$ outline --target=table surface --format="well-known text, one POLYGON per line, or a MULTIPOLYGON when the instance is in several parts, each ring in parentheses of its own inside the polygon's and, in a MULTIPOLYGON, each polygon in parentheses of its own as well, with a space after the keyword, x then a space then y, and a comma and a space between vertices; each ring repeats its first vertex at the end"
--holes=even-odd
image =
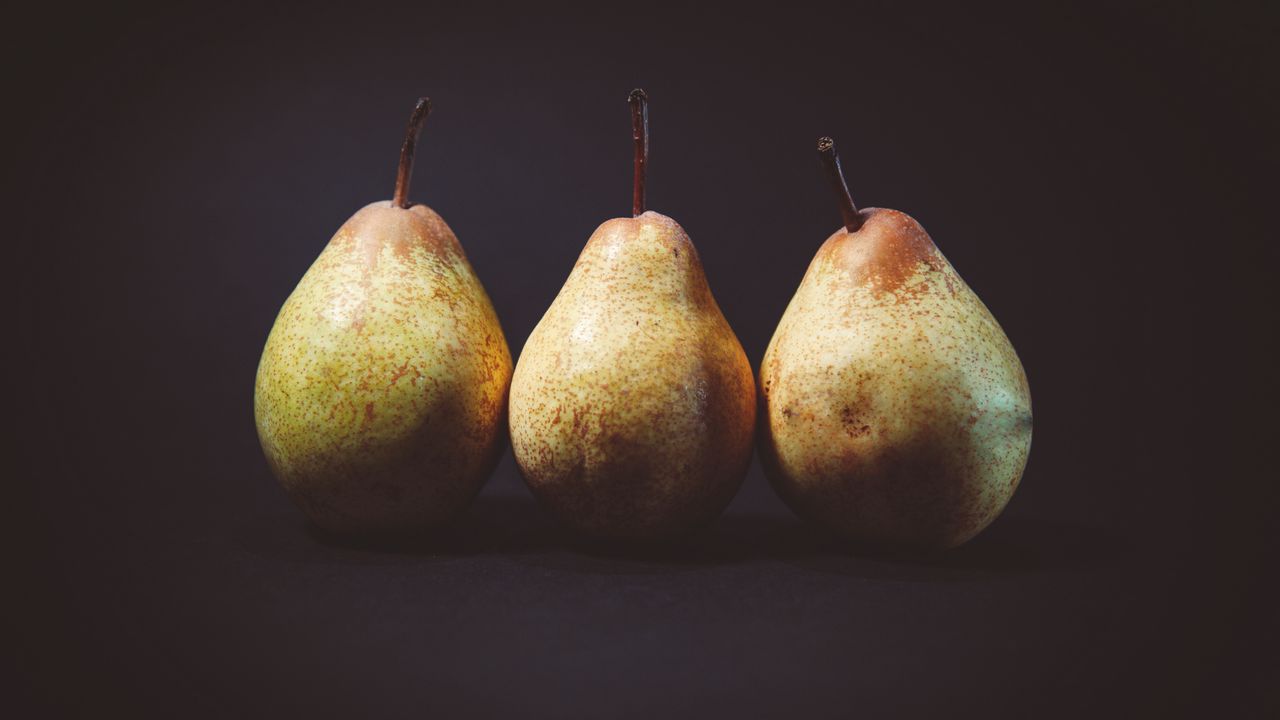
POLYGON ((1161 553, 1164 546, 1082 519, 1073 523, 1020 512, 1017 501, 988 531, 958 550, 929 557, 862 557, 806 530, 776 498, 755 465, 739 497, 714 527, 688 545, 654 556, 602 551, 560 533, 525 490, 509 455, 459 525, 438 539, 394 546, 356 547, 314 535, 261 467, 254 473, 268 489, 260 506, 216 518, 158 518, 134 535, 103 538, 107 552, 71 552, 61 559, 75 595, 67 633, 91 670, 80 694, 67 697, 160 713, 176 707, 201 718, 265 712, 327 716, 421 714, 559 717, 834 716, 1067 716, 1162 712, 1189 715, 1211 704, 1241 712, 1262 707, 1273 689, 1236 643, 1241 619, 1225 612, 1213 571, 1161 553), (1228 669, 1232 695, 1219 697, 1219 672, 1228 669))

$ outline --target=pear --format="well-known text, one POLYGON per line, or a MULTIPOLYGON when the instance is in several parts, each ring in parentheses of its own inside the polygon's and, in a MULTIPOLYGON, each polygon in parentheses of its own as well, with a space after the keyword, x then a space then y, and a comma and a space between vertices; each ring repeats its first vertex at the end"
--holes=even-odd
POLYGON ((431 105, 423 97, 411 117, 402 152, 394 199, 364 206, 339 229, 284 304, 269 335, 255 379, 255 418, 260 442, 276 478, 312 523, 325 531, 344 534, 401 534, 428 530, 449 522, 467 507, 491 471, 505 442, 505 411, 512 361, 498 318, 454 233, 436 211, 407 201, 415 142, 431 105))
POLYGON ((671 218, 645 209, 645 182, 648 150, 647 103, 642 90, 630 94, 636 147, 633 217, 607 220, 592 234, 559 294, 527 340, 513 376, 510 401, 510 430, 515 458, 536 499, 559 521, 583 535, 623 541, 658 542, 678 539, 714 520, 737 492, 750 461, 756 412, 754 377, 743 349, 712 296, 699 256, 685 231, 671 218))
POLYGON ((762 411, 759 443, 766 471, 777 492, 799 516, 858 544, 893 549, 945 549, 963 544, 984 529, 1004 508, 1020 482, 1029 453, 1032 431, 1030 394, 1024 369, 1001 327, 913 218, 894 209, 856 209, 848 192, 831 139, 823 137, 818 144, 846 222, 819 249, 782 318, 764 356, 760 372, 762 411))

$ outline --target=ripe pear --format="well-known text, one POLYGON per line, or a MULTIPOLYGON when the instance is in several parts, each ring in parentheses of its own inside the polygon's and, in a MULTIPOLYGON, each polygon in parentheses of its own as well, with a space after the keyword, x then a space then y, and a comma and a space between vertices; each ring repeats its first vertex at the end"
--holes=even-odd
POLYGON ((255 418, 261 444, 274 474, 311 522, 323 530, 345 534, 402 534, 432 529, 453 520, 468 505, 490 473, 504 444, 505 404, 513 364, 498 318, 454 233, 436 211, 407 201, 414 145, 430 104, 423 98, 410 119, 394 199, 364 206, 338 230, 283 306, 268 337, 255 380, 255 418))
POLYGON ((750 461, 756 410, 754 379, 743 349, 712 296, 699 256, 685 231, 672 218, 644 209, 644 182, 647 159, 647 112, 642 91, 631 95, 636 144, 636 175, 633 217, 608 220, 592 234, 559 294, 525 343, 512 380, 510 426, 514 455, 528 484, 538 501, 566 526, 586 535, 628 541, 674 540, 714 520, 737 492, 750 461))
POLYGON ((1003 510, 1021 480, 1032 437, 1031 402, 1026 374, 1008 338, 982 301, 967 286, 920 225, 905 213, 888 209, 855 209, 830 140, 824 137, 819 146, 842 203, 846 226, 830 236, 818 251, 769 344, 760 369, 762 412, 760 445, 766 471, 779 495, 804 519, 861 544, 898 549, 943 549, 960 545, 978 534, 1003 510))

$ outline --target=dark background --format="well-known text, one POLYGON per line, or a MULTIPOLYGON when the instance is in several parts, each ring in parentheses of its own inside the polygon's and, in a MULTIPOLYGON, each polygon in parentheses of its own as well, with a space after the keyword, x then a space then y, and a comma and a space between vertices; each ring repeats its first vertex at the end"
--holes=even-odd
POLYGON ((12 450, 8 647, 7 698, 58 714, 392 716, 677 717, 1266 715, 1280 710, 1276 570, 1274 423, 1265 418, 1275 390, 1276 16, 1260 3, 1222 7, 1156 0, 1097 8, 843 3, 831 7, 545 6, 520 11, 470 3, 369 3, 333 10, 224 4, 97 10, 52 6, 6 28, 9 278, 12 450), (652 99, 651 207, 680 220, 700 249, 714 293, 755 365, 816 247, 840 222, 815 162, 814 138, 835 135, 856 201, 914 214, 1004 326, 1027 368, 1035 403, 1036 437, 1023 484, 1002 518, 970 545, 944 556, 888 559, 851 555, 807 533, 772 493, 756 465, 718 526, 672 558, 614 556, 570 545, 534 506, 508 454, 459 528, 436 543, 387 549, 336 546, 311 536, 266 469, 251 422, 253 372, 276 311, 335 229, 361 205, 390 197, 403 124, 418 94, 434 98, 411 194, 450 221, 492 297, 516 356, 594 227, 630 209, 629 89, 644 86, 652 99))

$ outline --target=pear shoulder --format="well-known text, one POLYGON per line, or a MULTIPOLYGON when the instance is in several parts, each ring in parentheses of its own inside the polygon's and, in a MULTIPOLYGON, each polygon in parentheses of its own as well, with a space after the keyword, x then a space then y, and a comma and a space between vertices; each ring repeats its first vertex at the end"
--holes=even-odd
POLYGON ((925 230, 915 219, 905 213, 893 209, 868 208, 859 212, 864 218, 864 224, 852 234, 842 227, 831 235, 815 256, 814 267, 829 264, 832 268, 850 274, 849 279, 858 285, 869 289, 878 296, 895 293, 922 271, 942 271, 947 263, 925 230))
POLYGON ((396 207, 389 201, 378 201, 361 208, 341 227, 329 244, 339 250, 343 245, 350 244, 360 248, 366 264, 376 265, 381 250, 387 246, 400 261, 411 260, 414 249, 420 249, 437 256, 465 255, 456 235, 440 215, 426 205, 416 204, 407 209, 396 207))
POLYGON ((599 300, 604 301, 610 297, 632 295, 642 298, 651 298, 655 293, 673 300, 678 296, 682 303, 702 307, 713 303, 699 255, 687 232, 673 219, 652 210, 632 218, 616 218, 604 222, 593 233, 584 247, 571 273, 570 282, 577 286, 588 277, 597 278, 601 284, 591 284, 592 291, 600 294, 599 300))
MULTIPOLYGON (((674 251, 697 253, 692 242, 684 228, 672 218, 651 210, 638 216, 613 218, 602 223, 590 237, 584 251, 594 248, 612 248, 625 243, 627 247, 654 245, 662 246, 674 251)), ((619 250, 626 249, 618 246, 619 250)))

